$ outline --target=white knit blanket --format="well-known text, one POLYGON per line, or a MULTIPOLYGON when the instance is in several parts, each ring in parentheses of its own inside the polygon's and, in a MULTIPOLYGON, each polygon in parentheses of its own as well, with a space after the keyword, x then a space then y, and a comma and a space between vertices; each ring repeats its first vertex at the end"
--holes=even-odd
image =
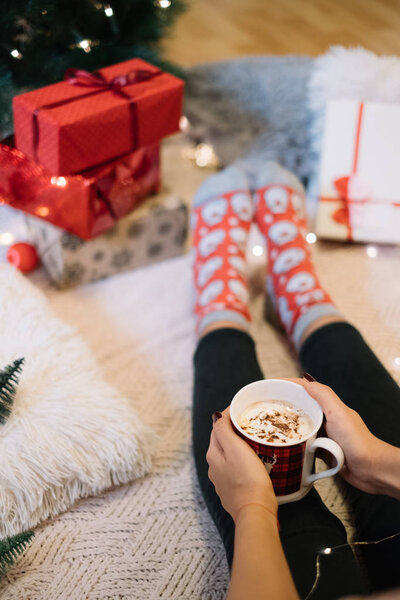
MULTIPOLYGON (((185 256, 66 292, 57 292, 50 288, 41 272, 32 278, 46 293, 56 313, 76 328, 94 353, 106 378, 125 396, 131 397, 143 421, 158 434, 153 473, 140 480, 106 492, 98 497, 81 500, 69 511, 35 529, 36 537, 0 585, 0 597, 4 600, 101 600, 121 599, 154 600, 223 600, 228 579, 228 572, 221 542, 202 500, 196 480, 191 452, 192 356, 195 347, 194 322, 191 312, 191 274, 189 257, 185 256)), ((362 245, 321 244, 315 249, 316 262, 322 280, 347 318, 358 326, 387 368, 400 382, 400 369, 393 360, 400 355, 400 280, 397 275, 400 256, 400 248, 380 248, 377 258, 368 258, 362 245)), ((260 360, 267 377, 295 376, 300 370, 282 338, 262 320, 262 299, 260 295, 252 302, 253 328, 260 360)), ((176 182, 174 189, 188 198, 206 174, 185 164, 188 174, 181 183, 174 172, 167 175, 176 182)), ((342 500, 331 480, 319 484, 327 503, 346 521, 347 515, 342 500)), ((173 164, 182 169, 179 156, 173 164)))

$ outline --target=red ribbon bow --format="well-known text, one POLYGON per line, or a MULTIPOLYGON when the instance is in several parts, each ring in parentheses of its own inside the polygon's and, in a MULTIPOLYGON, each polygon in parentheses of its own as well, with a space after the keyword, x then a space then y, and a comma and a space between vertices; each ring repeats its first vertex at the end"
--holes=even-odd
POLYGON ((125 74, 117 76, 109 80, 106 79, 102 73, 98 71, 92 72, 80 69, 68 68, 64 75, 64 79, 67 83, 81 87, 96 88, 104 91, 109 90, 120 95, 127 96, 122 90, 123 87, 148 80, 154 77, 160 73, 158 70, 154 71, 143 69, 132 70, 125 74))
POLYGON ((348 187, 350 176, 346 176, 338 178, 334 181, 334 185, 339 195, 343 205, 332 214, 332 218, 337 222, 347 227, 347 231, 348 239, 351 240, 352 238, 352 233, 349 214, 348 191, 348 187))

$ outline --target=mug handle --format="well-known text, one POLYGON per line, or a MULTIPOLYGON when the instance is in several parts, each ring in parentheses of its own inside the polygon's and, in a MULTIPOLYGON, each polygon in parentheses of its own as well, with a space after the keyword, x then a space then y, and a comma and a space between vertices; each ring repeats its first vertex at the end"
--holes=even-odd
POLYGON ((321 448, 327 450, 333 455, 337 462, 336 466, 318 473, 314 473, 307 475, 305 483, 309 485, 320 479, 326 478, 334 475, 340 471, 344 463, 344 454, 340 446, 335 442, 328 438, 323 437, 319 438, 316 438, 306 451, 315 454, 316 449, 321 448))

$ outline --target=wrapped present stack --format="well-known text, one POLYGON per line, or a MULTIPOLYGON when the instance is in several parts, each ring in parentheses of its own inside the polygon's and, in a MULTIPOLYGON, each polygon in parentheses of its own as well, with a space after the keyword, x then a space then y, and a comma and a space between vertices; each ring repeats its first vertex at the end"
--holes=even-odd
MULTIPOLYGON (((29 215, 29 227, 43 263, 55 283, 63 286, 104 276, 130 266, 139 266, 148 262, 148 254, 135 248, 138 236, 128 235, 138 218, 131 221, 131 215, 143 201, 160 190, 160 140, 178 130, 182 107, 183 81, 140 59, 133 59, 91 73, 69 68, 63 81, 15 97, 13 102, 14 120, 14 143, 0 145, 0 197, 2 201, 29 215), (74 264, 87 262, 89 257, 113 254, 112 267, 90 265, 86 268, 84 277, 71 276, 71 263, 59 257, 72 248, 80 248, 80 259, 76 253, 74 264), (132 261, 114 258, 124 252, 136 258, 132 261), (114 250, 108 249, 112 238, 114 250), (84 251, 86 243, 90 249, 84 251)), ((139 217, 148 224, 141 226, 147 236, 153 235, 158 226, 149 222, 159 218, 160 213, 175 214, 178 207, 176 199, 162 207, 162 200, 139 217)), ((163 252, 158 253, 158 258, 167 258, 169 248, 174 256, 183 244, 166 244, 164 239, 163 252)), ((182 237, 183 226, 181 217, 176 227, 167 228, 170 236, 182 237)), ((184 207, 180 202, 180 215, 186 214, 184 207)), ((147 246, 153 242, 147 237, 147 246)))
POLYGON ((327 104, 319 181, 319 200, 316 224, 316 232, 319 237, 327 239, 360 242, 374 242, 384 244, 400 244, 400 191, 398 183, 398 167, 400 159, 400 105, 396 104, 368 102, 360 102, 356 100, 333 100, 327 104))
POLYGON ((181 255, 184 251, 188 228, 188 207, 177 197, 172 195, 151 198, 120 220, 108 231, 90 240, 86 241, 49 223, 28 215, 26 219, 31 239, 35 245, 52 283, 61 289, 89 282, 131 269, 181 255))

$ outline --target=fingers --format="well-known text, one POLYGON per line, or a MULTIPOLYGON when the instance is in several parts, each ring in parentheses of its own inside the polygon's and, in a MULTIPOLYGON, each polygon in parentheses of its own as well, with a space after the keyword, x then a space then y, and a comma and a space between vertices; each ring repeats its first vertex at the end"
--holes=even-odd
POLYGON ((303 386, 310 396, 314 398, 318 403, 327 417, 341 414, 346 410, 346 406, 330 387, 316 382, 310 382, 304 379, 303 378, 302 383, 303 386))
POLYGON ((215 437, 216 442, 224 453, 232 451, 235 443, 238 438, 237 434, 233 430, 230 418, 229 407, 222 412, 222 416, 214 423, 213 428, 213 433, 215 437))
POLYGON ((344 404, 331 388, 316 381, 312 382, 309 381, 303 377, 304 378, 281 378, 283 379, 303 386, 312 398, 313 397, 318 403, 327 417, 328 415, 332 416, 337 413, 347 409, 346 405, 344 404))
POLYGON ((286 378, 280 377, 279 379, 286 381, 288 381, 302 385, 303 385, 304 381, 305 381, 304 378, 286 378))
POLYGON ((250 447, 235 431, 231 423, 229 407, 222 412, 222 417, 215 422, 213 426, 213 434, 214 432, 216 442, 221 449, 223 454, 230 457, 237 456, 243 456, 243 453, 248 453, 253 454, 254 452, 250 447))

